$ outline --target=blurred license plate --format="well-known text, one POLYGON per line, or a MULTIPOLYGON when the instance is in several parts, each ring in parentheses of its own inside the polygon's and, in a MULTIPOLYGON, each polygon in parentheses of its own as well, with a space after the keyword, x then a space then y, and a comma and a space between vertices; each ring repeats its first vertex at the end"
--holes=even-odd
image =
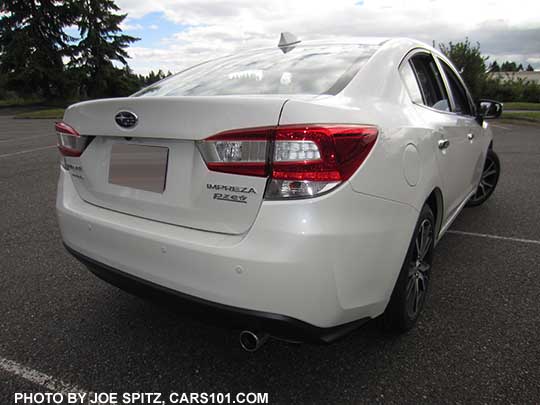
POLYGON ((169 148, 163 147, 145 146, 130 144, 113 144, 111 152, 111 157, 109 167, 109 183, 127 187, 159 193, 163 193, 165 189, 169 148))

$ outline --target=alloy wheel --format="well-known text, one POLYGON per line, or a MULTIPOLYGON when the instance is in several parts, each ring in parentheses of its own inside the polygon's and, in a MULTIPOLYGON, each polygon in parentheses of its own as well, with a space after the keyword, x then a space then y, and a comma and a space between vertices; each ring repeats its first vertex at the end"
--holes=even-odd
POLYGON ((434 238, 433 225, 429 219, 424 219, 419 226, 415 239, 415 243, 412 257, 409 266, 406 295, 407 314, 412 319, 417 317, 424 303, 427 291, 429 279, 429 272, 431 267, 430 260, 431 250, 434 238))
POLYGON ((479 201, 486 199, 493 191, 497 183, 499 172, 495 160, 488 154, 484 167, 480 182, 477 189, 475 194, 471 197, 470 202, 474 204, 479 201))

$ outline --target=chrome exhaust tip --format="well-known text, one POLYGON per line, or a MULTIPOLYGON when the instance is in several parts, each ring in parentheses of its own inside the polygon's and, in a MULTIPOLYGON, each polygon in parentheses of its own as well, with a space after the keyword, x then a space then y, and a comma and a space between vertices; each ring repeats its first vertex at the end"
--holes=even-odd
POLYGON ((254 352, 258 350, 266 341, 268 339, 269 335, 265 333, 261 334, 247 330, 243 330, 245 331, 240 332, 239 338, 240 344, 243 349, 248 352, 254 352))

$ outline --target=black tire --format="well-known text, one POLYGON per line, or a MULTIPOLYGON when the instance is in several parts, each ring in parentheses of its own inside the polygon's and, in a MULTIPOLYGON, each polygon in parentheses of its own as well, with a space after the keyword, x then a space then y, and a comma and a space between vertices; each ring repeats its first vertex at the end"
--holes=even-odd
POLYGON ((385 331, 401 333, 408 331, 416 324, 424 306, 429 288, 435 237, 435 219, 431 208, 426 204, 422 209, 401 270, 389 303, 384 313, 381 317, 381 325, 385 331), (420 246, 422 238, 422 230, 425 234, 427 245, 420 246), (414 303, 411 299, 414 293, 419 294, 414 297, 414 303))
POLYGON ((480 183, 474 195, 469 200, 466 205, 466 207, 474 207, 483 204, 493 193, 497 185, 499 179, 501 167, 500 165, 500 161, 497 154, 490 148, 487 153, 482 175, 480 183))

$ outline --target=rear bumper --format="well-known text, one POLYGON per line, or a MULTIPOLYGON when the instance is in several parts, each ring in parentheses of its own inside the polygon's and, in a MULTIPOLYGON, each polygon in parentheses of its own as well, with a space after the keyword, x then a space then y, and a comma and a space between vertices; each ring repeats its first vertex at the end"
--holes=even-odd
POLYGON ((251 229, 245 235, 227 235, 201 231, 162 223, 116 212, 89 204, 80 198, 68 173, 61 169, 57 199, 57 213, 63 241, 73 251, 100 269, 103 278, 107 279, 107 269, 112 269, 111 274, 118 272, 183 296, 231 309, 235 313, 266 314, 263 319, 279 323, 285 320, 295 320, 303 325, 300 329, 312 329, 307 335, 325 335, 332 328, 349 328, 354 322, 376 317, 384 311, 398 275, 418 213, 407 205, 356 193, 346 184, 335 192, 316 199, 287 202, 264 202, 251 229))
POLYGON ((166 305, 168 309, 179 311, 197 319, 204 319, 224 326, 268 333, 272 336, 294 341, 298 340, 319 343, 328 343, 363 325, 370 318, 365 318, 334 327, 326 328, 320 328, 294 318, 277 314, 234 307, 213 302, 179 292, 153 283, 98 262, 79 253, 64 244, 68 252, 88 267, 90 271, 103 280, 125 291, 160 304, 166 305))

